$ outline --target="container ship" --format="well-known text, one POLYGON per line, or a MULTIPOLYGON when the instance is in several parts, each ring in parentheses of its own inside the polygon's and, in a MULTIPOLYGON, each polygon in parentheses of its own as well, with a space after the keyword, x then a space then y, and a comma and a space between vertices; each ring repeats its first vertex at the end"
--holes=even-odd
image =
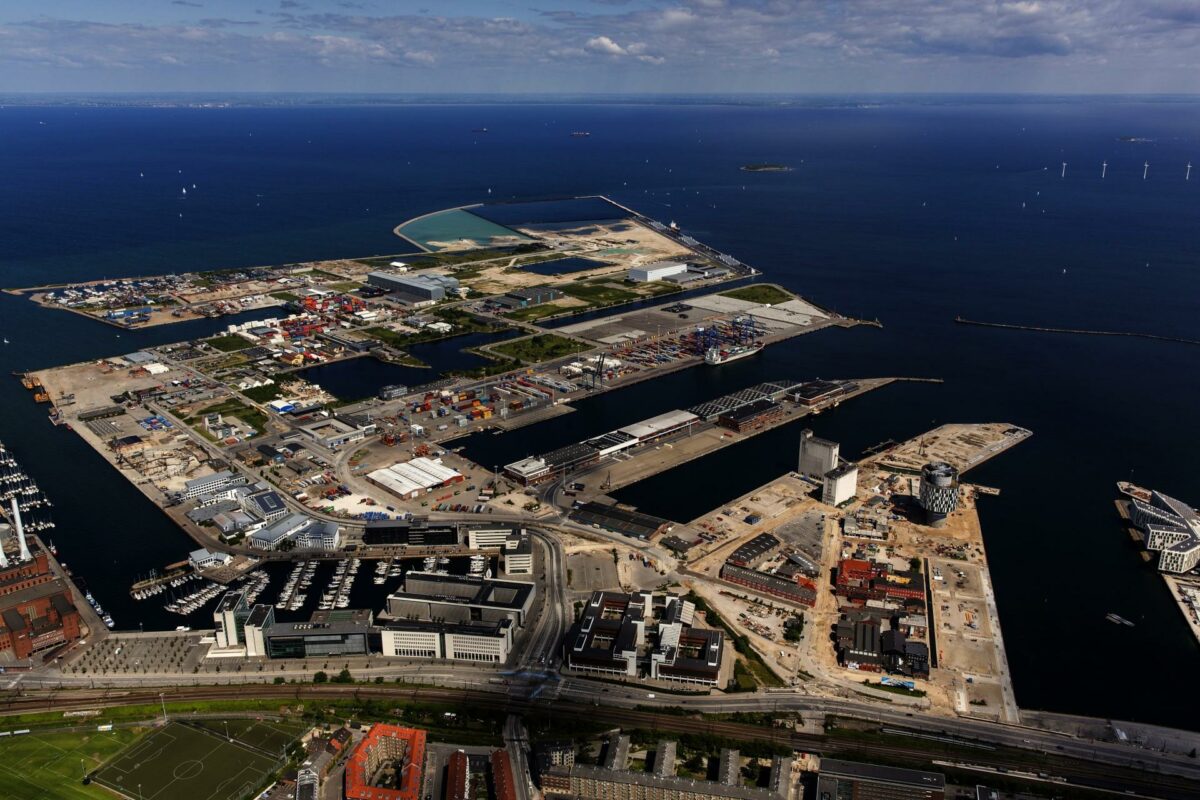
POLYGON ((705 354, 705 363, 709 365, 720 365, 756 354, 765 346, 760 341, 752 344, 742 345, 733 345, 725 347, 719 347, 715 346, 708 349, 705 354))

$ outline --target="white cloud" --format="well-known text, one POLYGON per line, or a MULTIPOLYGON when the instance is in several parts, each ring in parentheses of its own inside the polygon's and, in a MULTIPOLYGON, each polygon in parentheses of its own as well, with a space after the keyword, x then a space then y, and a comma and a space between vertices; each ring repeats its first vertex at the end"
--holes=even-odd
POLYGON ((626 55, 627 51, 612 39, 607 36, 597 36, 588 40, 585 45, 586 49, 591 52, 599 54, 617 56, 626 55))

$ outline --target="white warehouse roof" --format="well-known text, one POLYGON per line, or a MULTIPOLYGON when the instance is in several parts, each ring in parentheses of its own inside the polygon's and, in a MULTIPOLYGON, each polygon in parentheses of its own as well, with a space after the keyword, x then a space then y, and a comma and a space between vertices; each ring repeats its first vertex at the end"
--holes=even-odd
POLYGON ((640 422, 618 429, 621 432, 635 437, 641 440, 661 435, 665 431, 691 423, 699 422, 700 418, 696 415, 686 411, 674 410, 640 422))

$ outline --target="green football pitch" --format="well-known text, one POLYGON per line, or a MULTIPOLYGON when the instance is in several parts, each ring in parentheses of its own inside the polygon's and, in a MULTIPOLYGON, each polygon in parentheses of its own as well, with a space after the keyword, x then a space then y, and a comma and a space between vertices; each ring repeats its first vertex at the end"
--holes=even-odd
POLYGON ((106 759, 114 755, 138 737, 137 733, 129 728, 108 732, 42 734, 38 733, 0 738, 0 797, 11 800, 111 800, 113 794, 97 786, 85 786, 82 782, 84 773, 97 768, 106 759))
POLYGON ((93 777, 96 782, 135 800, 241 800, 263 784, 270 773, 280 765, 281 759, 236 741, 228 741, 222 733, 173 722, 146 735, 107 762, 93 777))

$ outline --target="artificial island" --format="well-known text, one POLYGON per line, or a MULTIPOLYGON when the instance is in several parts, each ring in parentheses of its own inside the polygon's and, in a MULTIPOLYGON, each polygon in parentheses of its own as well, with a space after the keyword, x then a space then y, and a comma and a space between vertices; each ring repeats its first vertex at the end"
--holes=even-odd
MULTIPOLYGON (((976 503, 1000 489, 966 483, 965 473, 1031 436, 1013 423, 948 424, 848 459, 837 444, 812 433, 818 416, 900 381, 937 381, 936 376, 781 375, 676 405, 666 396, 630 405, 612 427, 570 422, 582 403, 624 404, 634 387, 659 386, 687 369, 728 371, 789 339, 815 331, 877 324, 844 316, 764 280, 759 270, 605 197, 471 206, 425 215, 395 228, 409 251, 384 256, 9 290, 122 331, 228 316, 224 332, 20 375, 55 427, 79 436, 195 540, 171 563, 127 581, 131 602, 158 605, 178 619, 176 630, 131 632, 89 592, 81 595, 46 543, 45 495, 8 459, 0 584, 6 668, 21 672, 22 694, 7 696, 6 715, 48 711, 105 719, 116 708, 162 703, 157 743, 186 762, 222 731, 206 721, 171 720, 172 710, 252 692, 271 719, 225 732, 222 758, 246 772, 230 800, 270 784, 279 797, 511 798, 780 798, 866 796, 941 798, 980 785, 1050 797, 1136 788, 1152 796, 1187 797, 1199 777, 1190 733, 1019 709, 1014 693, 976 503), (670 519, 621 500, 623 491, 690 463, 716 465, 759 436, 792 450, 793 468, 690 519, 670 519), (524 436, 551 444, 490 464, 480 441, 524 436), (348 726, 310 718, 316 706, 356 720, 348 726), (568 422, 555 438, 532 435, 559 419, 568 422)), ((99 762, 88 778, 125 797, 175 790, 204 772, 157 771, 129 750, 99 762)))

